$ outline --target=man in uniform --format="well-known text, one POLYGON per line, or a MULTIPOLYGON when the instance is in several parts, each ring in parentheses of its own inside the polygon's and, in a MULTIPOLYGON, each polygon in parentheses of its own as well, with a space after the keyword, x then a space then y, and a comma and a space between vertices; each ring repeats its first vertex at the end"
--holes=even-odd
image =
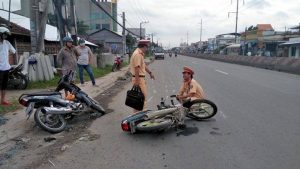
POLYGON ((177 96, 177 99, 181 101, 187 100, 188 99, 192 99, 189 101, 192 101, 198 99, 204 99, 205 95, 204 96, 204 92, 201 86, 197 81, 193 79, 194 72, 191 68, 187 67, 184 67, 183 70, 183 80, 184 80, 182 85, 177 96))
MULTIPOLYGON (((146 104, 147 90, 145 79, 146 72, 150 75, 151 79, 155 79, 154 75, 153 74, 149 69, 147 65, 145 64, 144 59, 145 53, 147 52, 149 45, 150 41, 148 40, 140 40, 138 43, 138 47, 133 53, 130 60, 130 71, 132 75, 132 81, 133 85, 138 86, 140 87, 143 94, 144 94, 145 100, 144 105, 144 109, 146 108, 146 104)), ((137 110, 134 110, 134 112, 137 112, 137 110)))

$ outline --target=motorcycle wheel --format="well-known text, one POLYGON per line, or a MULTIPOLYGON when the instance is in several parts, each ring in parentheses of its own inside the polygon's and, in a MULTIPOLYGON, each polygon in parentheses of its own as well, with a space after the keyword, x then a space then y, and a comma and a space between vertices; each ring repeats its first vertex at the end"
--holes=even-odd
POLYGON ((18 80, 19 78, 21 83, 15 85, 13 86, 17 89, 21 89, 22 90, 26 89, 28 84, 28 80, 26 76, 22 74, 16 74, 15 76, 18 80))
POLYGON ((62 115, 51 114, 47 114, 41 111, 43 107, 39 107, 35 112, 34 117, 34 119, 38 126, 43 129, 51 133, 57 133, 61 132, 65 129, 66 125, 66 121, 62 115))
POLYGON ((187 116, 188 117, 199 120, 204 120, 212 117, 216 115, 217 111, 217 107, 213 102, 209 100, 204 99, 202 100, 196 100, 192 101, 192 104, 190 108, 187 116))
POLYGON ((144 121, 137 124, 136 129, 140 131, 157 131, 166 129, 170 127, 173 123, 171 119, 167 118, 159 118, 157 119, 144 121))
POLYGON ((115 63, 112 67, 112 72, 115 72, 117 69, 117 65, 115 63))

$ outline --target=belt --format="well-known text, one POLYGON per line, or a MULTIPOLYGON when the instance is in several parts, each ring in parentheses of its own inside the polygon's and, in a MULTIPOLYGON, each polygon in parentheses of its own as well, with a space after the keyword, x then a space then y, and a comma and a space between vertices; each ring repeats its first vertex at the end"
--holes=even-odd
MULTIPOLYGON (((145 75, 139 75, 139 77, 145 77, 145 75)), ((132 77, 135 77, 135 75, 132 75, 132 77)))

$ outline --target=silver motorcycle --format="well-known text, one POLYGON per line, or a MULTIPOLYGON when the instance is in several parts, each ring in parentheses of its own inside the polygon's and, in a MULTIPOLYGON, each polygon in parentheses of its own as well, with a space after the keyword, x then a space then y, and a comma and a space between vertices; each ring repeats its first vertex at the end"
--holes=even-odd
MULTIPOLYGON (((216 115, 217 111, 217 107, 212 101, 204 99, 200 99, 191 101, 192 100, 186 100, 175 105, 173 99, 171 99, 171 105, 166 105, 164 99, 162 99, 160 105, 157 105, 158 109, 154 111, 150 110, 145 111, 141 111, 133 115, 129 116, 122 120, 121 125, 123 131, 127 131, 133 133, 140 131, 162 131, 173 127, 176 128, 180 126, 184 126, 185 117, 191 118, 197 120, 203 120, 208 119, 216 115)), ((169 97, 172 98, 176 98, 176 94, 169 97)))

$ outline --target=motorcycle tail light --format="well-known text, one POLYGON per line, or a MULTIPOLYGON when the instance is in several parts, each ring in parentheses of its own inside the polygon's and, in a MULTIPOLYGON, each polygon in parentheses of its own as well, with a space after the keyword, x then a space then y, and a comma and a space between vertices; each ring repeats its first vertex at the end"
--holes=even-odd
POLYGON ((121 125, 123 131, 130 131, 130 125, 129 124, 126 120, 122 122, 121 125))
POLYGON ((19 103, 24 106, 27 107, 28 105, 28 101, 27 100, 23 98, 24 99, 21 99, 19 103))

